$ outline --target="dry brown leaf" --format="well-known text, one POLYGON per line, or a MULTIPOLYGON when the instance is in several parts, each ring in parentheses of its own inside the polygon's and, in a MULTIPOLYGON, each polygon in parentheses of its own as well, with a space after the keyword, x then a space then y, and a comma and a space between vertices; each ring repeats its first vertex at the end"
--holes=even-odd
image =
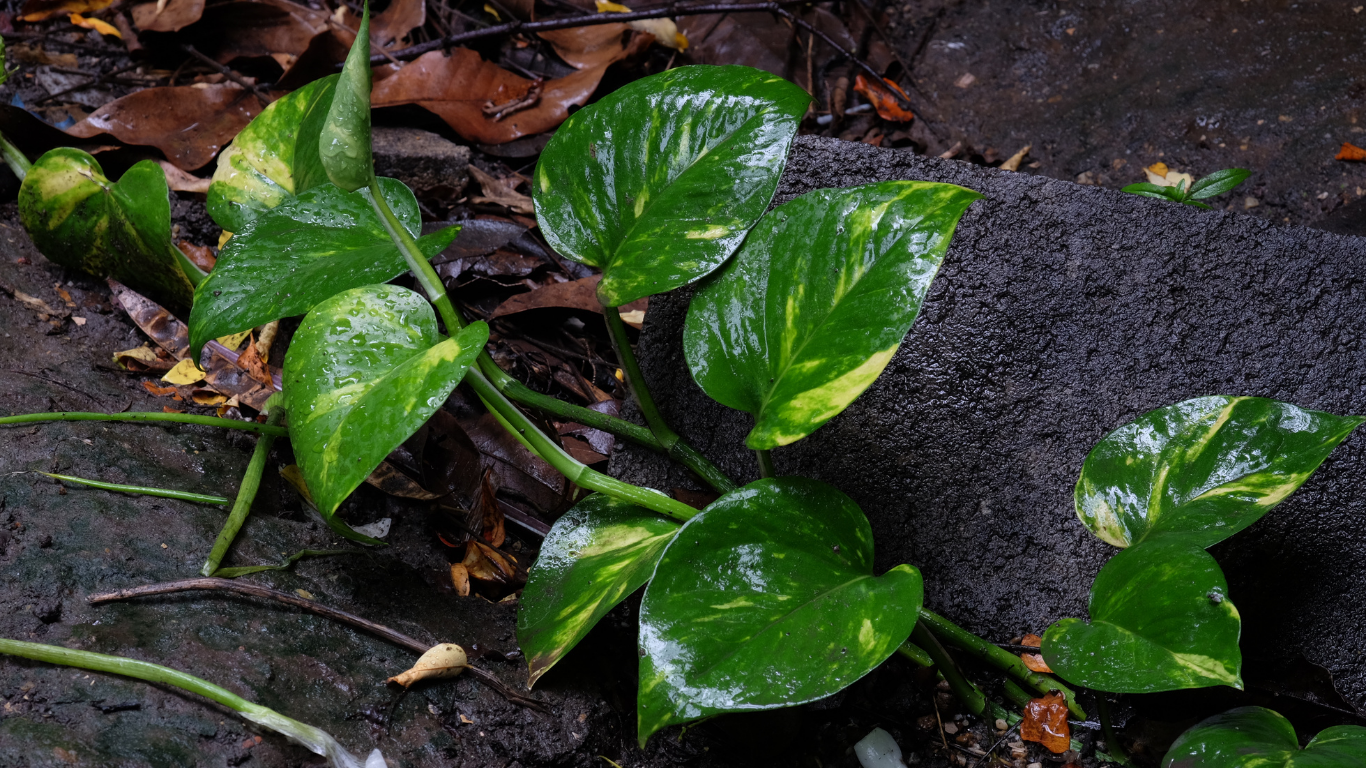
POLYGON ((860 73, 856 78, 854 88, 857 92, 865 97, 883 119, 896 122, 908 122, 914 119, 914 114, 902 106, 892 91, 904 98, 906 94, 895 82, 884 78, 884 83, 876 83, 870 80, 860 73))
POLYGON ((75 25, 82 28, 92 30, 102 35, 107 35, 122 39, 122 33, 114 26, 102 20, 95 18, 87 18, 77 13, 70 13, 68 16, 70 22, 75 25))
POLYGON ((625 54, 627 46, 625 40, 629 30, 625 24, 617 23, 555 30, 539 33, 538 36, 550 43, 558 56, 571 66, 581 70, 612 63, 621 59, 625 54))
POLYGON ((473 50, 457 47, 448 58, 440 51, 433 51, 393 72, 392 66, 378 69, 371 104, 376 107, 417 104, 435 113, 464 138, 486 144, 499 144, 554 129, 567 118, 570 105, 583 105, 595 90, 605 70, 605 66, 592 67, 543 84, 541 95, 536 105, 495 121, 483 112, 485 103, 506 104, 525 97, 533 85, 533 81, 511 73, 483 59, 473 50), (380 72, 387 69, 391 74, 379 80, 380 72))
POLYGON ((115 364, 124 369, 139 372, 148 370, 167 371, 177 362, 163 351, 159 354, 145 343, 139 347, 114 353, 113 357, 115 364))
POLYGON ((134 6, 132 10, 134 25, 142 31, 175 32, 199 20, 204 12, 205 0, 162 0, 158 2, 149 2, 134 6))
POLYGON ((505 528, 505 519, 497 498, 497 489, 492 470, 486 470, 483 475, 477 508, 481 519, 480 535, 492 547, 501 547, 506 539, 505 528))
POLYGON ((175 400, 180 400, 179 391, 175 386, 163 387, 157 385, 151 381, 143 381, 142 383, 145 390, 155 396, 172 396, 175 400))
POLYGON ((457 594, 462 597, 467 597, 470 593, 470 587, 468 570, 461 564, 451 564, 450 571, 453 585, 457 594))
POLYGON ((1335 156, 1335 160, 1355 161, 1359 162, 1366 161, 1366 150, 1349 143, 1343 143, 1339 153, 1335 156))
POLYGON ((239 354, 236 365, 245 371, 252 378, 263 385, 269 386, 273 385, 272 376, 268 367, 260 358, 256 347, 253 343, 247 345, 243 351, 239 354))
POLYGON ((406 688, 421 680, 447 678, 456 676, 469 666, 467 655, 461 646, 453 644, 440 644, 426 651, 409 670, 388 679, 385 683, 394 683, 406 688))
POLYGON ((165 174, 168 185, 171 190, 203 194, 207 194, 211 179, 198 177, 185 172, 178 167, 164 160, 158 160, 165 174))
MULTIPOLYGON (((1021 653, 1020 656, 1023 663, 1032 671, 1047 674, 1051 674, 1053 671, 1044 660, 1041 654, 1035 653, 1021 653)), ((1033 634, 1027 634, 1021 641, 1021 645, 1037 648, 1041 647, 1042 640, 1040 636, 1033 634)))
POLYGON ((301 55, 315 37, 329 29, 329 14, 284 0, 237 0, 230 2, 209 6, 202 12, 203 27, 215 31, 211 41, 205 41, 205 52, 220 62, 226 64, 237 58, 264 58, 281 53, 301 55))
POLYGON ((1032 148, 1032 144, 1025 146, 1001 164, 1000 169, 1013 172, 1018 171, 1020 164, 1032 148))
POLYGON ((421 500, 430 500, 439 498, 440 494, 431 493, 387 461, 382 461, 378 467, 366 478, 366 482, 376 488, 392 496, 421 500))
POLYGON ((476 203, 487 203, 501 205, 516 213, 531 214, 535 212, 533 201, 530 197, 516 191, 512 186, 520 182, 516 179, 499 179, 471 164, 469 168, 470 173, 476 180, 485 194, 481 196, 471 196, 470 201, 476 203))
POLYGON ((81 14, 99 11, 113 4, 113 0, 27 0, 22 7, 18 20, 31 23, 46 20, 57 15, 75 13, 81 14))
POLYGON ((188 241, 180 241, 177 246, 193 264, 206 272, 211 271, 216 263, 216 258, 211 248, 195 244, 188 241))
POLYGON ((462 563, 468 571, 470 577, 476 580, 502 585, 520 583, 523 579, 515 558, 476 539, 470 539, 466 544, 466 554, 462 563))
POLYGON ((262 110, 259 102, 249 91, 233 85, 155 87, 144 89, 110 102, 67 130, 70 135, 88 139, 103 133, 110 134, 129 144, 156 147, 177 167, 187 171, 203 167, 262 110))
POLYGON ((409 32, 425 23, 425 0, 393 0, 384 11, 376 15, 372 21, 370 35, 372 45, 383 48, 407 36, 409 32))
POLYGON ((1040 698, 1032 699, 1025 708, 1023 720, 1020 725, 1020 735, 1023 740, 1041 743, 1054 754, 1061 754, 1070 748, 1070 731, 1067 719, 1068 712, 1066 698, 1060 693, 1054 692, 1040 698))
MULTIPOLYGON (((554 307, 584 310, 602 314, 603 308, 597 297, 596 290, 601 278, 600 274, 563 283, 552 283, 525 293, 514 295, 497 306, 490 317, 494 318, 534 309, 554 307)), ((648 297, 630 303, 619 308, 623 316, 632 312, 640 312, 642 321, 649 302, 648 297)))

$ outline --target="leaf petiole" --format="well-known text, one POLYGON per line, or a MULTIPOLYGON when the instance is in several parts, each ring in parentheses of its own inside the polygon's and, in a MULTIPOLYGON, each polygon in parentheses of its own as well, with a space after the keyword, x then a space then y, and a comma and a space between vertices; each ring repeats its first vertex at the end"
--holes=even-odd
MULTIPOLYGON (((240 486, 236 500, 217 538, 210 554, 200 572, 205 576, 212 576, 217 569, 247 517, 260 485, 266 462, 275 439, 273 435, 263 434, 258 440, 240 486)), ((277 404, 270 411, 267 424, 273 426, 278 426, 286 411, 277 404)))
POLYGON ((276 437, 287 437, 289 432, 285 428, 256 422, 184 413, 134 412, 110 414, 87 412, 50 412, 0 417, 0 426, 57 421, 94 421, 165 422, 224 428, 251 432, 276 437))
POLYGON ((66 475, 43 472, 36 473, 58 480, 75 483, 98 489, 116 492, 143 495, 216 505, 225 505, 229 503, 229 499, 218 496, 166 489, 111 483, 95 480, 90 480, 66 475))

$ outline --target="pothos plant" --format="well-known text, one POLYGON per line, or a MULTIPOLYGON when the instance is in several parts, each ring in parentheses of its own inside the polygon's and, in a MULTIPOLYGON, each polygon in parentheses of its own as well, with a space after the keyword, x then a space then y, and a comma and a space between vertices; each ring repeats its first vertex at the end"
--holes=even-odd
MULTIPOLYGON (((283 422, 316 507, 341 534, 371 542, 336 519, 338 506, 388 454, 420 427, 463 380, 516 438, 590 494, 553 525, 522 595, 517 631, 533 684, 564 657, 613 606, 641 587, 638 737, 642 743, 661 728, 722 713, 788 706, 828 696, 857 680, 897 651, 939 669, 968 708, 979 715, 991 704, 955 668, 941 640, 992 664, 1039 693, 1062 690, 1074 715, 1085 716, 1069 687, 924 608, 922 575, 909 563, 875 574, 870 522, 848 495, 815 479, 774 476, 768 451, 798 441, 844 410, 879 376, 911 327, 963 213, 979 194, 953 185, 906 180, 815 191, 768 211, 809 95, 777 77, 745 67, 683 67, 637 81, 569 117, 548 145, 531 180, 538 222, 548 242, 565 256, 601 269, 598 298, 647 429, 532 393, 505 375, 483 351, 488 327, 462 320, 428 260, 456 237, 456 227, 421 237, 417 200, 402 183, 374 176, 370 142, 368 10, 344 69, 268 106, 223 152, 208 194, 209 213, 232 235, 207 277, 161 246, 163 184, 138 198, 126 177, 112 185, 82 152, 55 150, 33 165, 20 196, 25 223, 46 253, 84 223, 116 269, 140 253, 159 260, 168 301, 194 287, 189 326, 193 356, 210 340, 287 316, 305 314, 283 364, 283 402, 273 402, 267 437, 283 422), (710 396, 755 418, 745 443, 757 453, 761 479, 739 488, 666 425, 643 384, 617 306, 699 281, 684 327, 684 350, 695 382, 710 396), (702 511, 579 464, 511 401, 612 431, 676 458, 723 494, 702 511), (387 283, 408 270, 420 292, 387 283)), ((1190 401, 1150 413, 1106 438, 1086 460, 1077 490, 1077 512, 1094 533, 1126 550, 1103 569, 1093 589, 1091 624, 1065 619, 1048 631, 1042 653, 1064 679, 1101 691, 1132 692, 1241 683, 1237 615, 1207 546, 1249 525, 1298 487, 1362 418, 1330 416, 1260 399, 1215 397, 1190 401)), ((1223 721, 1199 726, 1184 742, 1242 738, 1223 721)))

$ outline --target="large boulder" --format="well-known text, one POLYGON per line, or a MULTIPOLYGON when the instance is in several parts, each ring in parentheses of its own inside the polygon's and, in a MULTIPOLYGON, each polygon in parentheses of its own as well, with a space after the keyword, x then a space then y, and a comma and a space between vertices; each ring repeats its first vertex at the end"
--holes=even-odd
MULTIPOLYGON (((1092 537, 1073 513, 1072 490, 1086 454, 1106 433, 1151 409, 1206 394, 1257 395, 1336 413, 1366 413, 1366 240, 1302 228, 1280 227, 1244 215, 1207 211, 1102 189, 829 139, 800 138, 776 197, 779 204, 810 190, 903 178, 955 183, 985 194, 965 214, 918 320, 884 373, 850 409, 804 440, 773 452, 778 473, 818 477, 849 493, 868 514, 875 532, 879 570, 907 561, 924 570, 929 607, 992 639, 1003 641, 1067 616, 1085 616, 1090 582, 1115 549, 1092 537)), ((1330 671, 1339 693, 1361 713, 1366 709, 1366 434, 1355 434, 1342 444, 1306 484, 1259 523, 1215 548, 1245 622, 1243 645, 1249 677, 1302 656, 1330 671)), ((652 301, 639 347, 644 374, 666 418, 684 437, 742 482, 757 477, 754 456, 742 447, 751 417, 711 402, 692 381, 681 349, 681 330, 689 296, 685 289, 652 301)), ((698 487, 691 478, 645 450, 618 449, 612 468, 622 478, 664 489, 698 487)))

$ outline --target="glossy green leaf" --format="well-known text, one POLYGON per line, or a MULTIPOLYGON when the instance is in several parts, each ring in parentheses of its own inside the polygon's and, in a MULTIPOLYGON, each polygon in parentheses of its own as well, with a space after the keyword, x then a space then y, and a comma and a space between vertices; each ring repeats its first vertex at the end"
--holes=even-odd
POLYGON ((282 373, 292 448, 318 511, 328 517, 389 453, 411 435, 443 404, 487 340, 487 325, 474 322, 452 338, 441 341, 431 305, 414 291, 395 286, 369 285, 340 293, 319 304, 306 316, 285 354, 282 373))
MULTIPOLYGON (((405 258, 389 236, 367 196, 370 190, 348 193, 326 183, 255 217, 226 243, 210 276, 199 285, 189 323, 191 346, 196 351, 209 340, 249 329, 278 318, 303 314, 323 300, 348 289, 389 281, 407 270, 405 258)), ((398 218, 415 237, 420 233, 420 214, 415 196, 401 182, 385 178, 378 184, 398 218)), ((459 228, 451 227, 418 239, 419 248, 429 258, 441 252, 455 237, 459 228)))
POLYGON ((1159 537, 1116 554, 1102 569, 1093 584, 1089 606, 1090 624, 1075 618, 1059 620, 1045 634, 1041 651, 1047 664, 1060 676, 1071 683, 1109 692, 1140 693, 1222 685, 1241 688, 1240 616, 1227 595, 1227 583, 1216 561, 1205 550, 1178 537, 1159 537))
POLYGON ((638 737, 642 743, 660 728, 720 713, 785 707, 826 697, 855 682, 887 658, 911 634, 923 598, 922 578, 915 567, 900 564, 879 577, 873 573, 873 540, 869 522, 852 500, 831 486, 805 478, 762 479, 723 496, 685 524, 664 553, 647 588, 640 612, 640 680, 638 702, 638 737))
POLYGON ((1184 196, 1174 187, 1159 185, 1146 182, 1140 182, 1123 187, 1121 191, 1137 195, 1181 202, 1184 196))
POLYGON ((1154 410, 1107 435, 1087 456, 1075 492, 1075 505, 1081 521, 1102 540, 1123 548, 1157 534, 1177 534, 1205 548, 1251 525, 1303 484, 1339 443, 1366 418, 1354 416, 1341 417, 1262 398, 1213 396, 1199 398, 1154 410))
POLYGON ((541 154, 533 184, 538 223, 551 246, 570 258, 603 270, 597 294, 605 305, 617 306, 688 283, 717 269, 733 252, 770 203, 799 123, 811 99, 804 90, 768 73, 742 66, 684 66, 638 80, 568 117, 541 154))
POLYGON ((370 185, 374 179, 371 131, 371 104, 372 74, 369 60, 371 43, 369 35, 370 17, 368 2, 364 3, 362 20, 338 81, 333 100, 326 117, 319 141, 319 154, 328 178, 340 188, 352 192, 370 185))
POLYGON ((847 189, 819 189, 767 213, 749 235, 733 261, 699 290, 692 300, 684 330, 684 349, 694 378, 706 393, 723 404, 752 413, 757 421, 746 442, 753 449, 767 449, 788 444, 809 434, 852 403, 882 372, 914 321, 963 211, 981 195, 958 186, 897 180, 847 189))
POLYGON ((1163 768, 1359 768, 1366 765, 1366 728, 1358 726, 1335 726, 1323 730, 1302 750, 1292 724, 1278 713, 1261 707, 1250 706, 1237 708, 1204 720, 1183 733, 1170 747, 1162 762, 1163 768))
POLYGON ((542 545, 521 597, 517 632, 518 642, 529 663, 529 687, 570 651, 611 608, 648 581, 664 549, 681 527, 678 523, 643 508, 619 501, 600 493, 589 496, 557 520, 542 545))
POLYGON ((1208 175, 1192 184, 1188 196, 1195 199, 1206 199, 1230 191, 1238 186, 1252 174, 1249 170, 1238 168, 1231 168, 1217 171, 1208 175))
POLYGON ((57 148, 45 154, 32 165, 20 189, 18 200, 21 221, 38 249, 52 262, 102 278, 112 277, 177 313, 189 308, 194 290, 184 256, 171 241, 169 190, 162 169, 152 160, 136 163, 116 184, 105 177, 98 162, 89 154, 73 148, 57 148))
POLYGON ((220 154, 207 197, 208 212, 218 225, 230 232, 241 232, 256 215, 291 200, 297 195, 328 182, 318 149, 318 142, 339 76, 332 75, 311 83, 272 103, 251 121, 220 154))

